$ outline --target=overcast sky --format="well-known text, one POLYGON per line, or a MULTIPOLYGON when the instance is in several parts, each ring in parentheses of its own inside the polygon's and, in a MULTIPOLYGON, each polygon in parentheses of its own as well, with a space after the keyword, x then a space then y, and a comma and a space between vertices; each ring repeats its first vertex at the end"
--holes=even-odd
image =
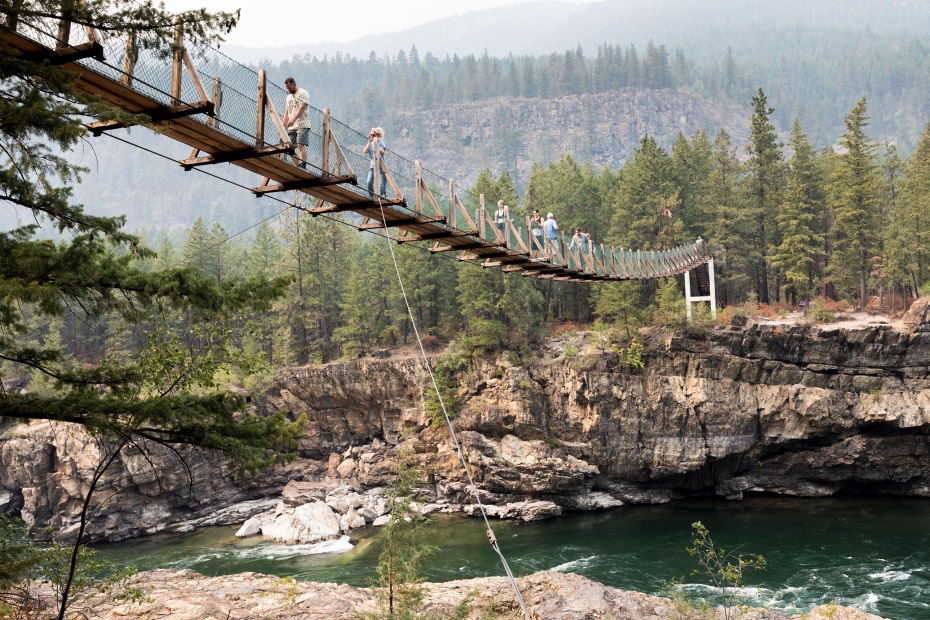
MULTIPOLYGON (((347 0, 343 1, 299 0, 164 0, 168 9, 174 11, 205 7, 209 10, 234 10, 241 7, 241 19, 238 26, 227 38, 227 44, 251 47, 272 47, 291 44, 353 41, 376 32, 394 32, 446 17, 493 7, 523 3, 530 0, 468 0, 466 4, 439 0, 347 0)), ((550 0, 561 2, 584 3, 593 0, 550 0)))

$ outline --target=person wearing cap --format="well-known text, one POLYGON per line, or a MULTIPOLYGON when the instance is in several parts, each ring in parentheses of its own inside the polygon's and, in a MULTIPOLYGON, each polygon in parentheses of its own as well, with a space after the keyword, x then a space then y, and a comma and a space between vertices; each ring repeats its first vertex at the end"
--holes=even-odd
POLYGON ((368 155, 370 159, 370 163, 367 180, 367 188, 371 196, 375 194, 374 186, 375 162, 375 156, 376 148, 381 160, 380 177, 380 195, 386 195, 386 188, 387 182, 383 164, 383 157, 386 149, 383 139, 384 135, 381 127, 375 127, 370 130, 368 137, 368 142, 363 152, 368 155))

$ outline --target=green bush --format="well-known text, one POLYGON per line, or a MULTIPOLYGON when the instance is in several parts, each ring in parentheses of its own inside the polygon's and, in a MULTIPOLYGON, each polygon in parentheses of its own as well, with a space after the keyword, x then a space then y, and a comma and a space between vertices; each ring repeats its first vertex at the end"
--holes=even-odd
POLYGON ((443 413, 443 402, 445 405, 445 410, 451 420, 454 416, 454 412, 461 403, 461 399, 456 396, 458 386, 457 375, 466 369, 468 364, 468 359, 464 354, 457 352, 449 352, 435 359, 433 366, 433 374, 439 393, 431 388, 426 392, 425 406, 433 427, 439 427, 446 423, 443 413))
POLYGON ((713 585, 720 590, 725 620, 732 618, 733 609, 739 602, 738 590, 742 586, 744 570, 765 570, 766 564, 764 556, 755 554, 737 554, 738 549, 728 551, 715 545, 706 527, 700 521, 692 523, 692 547, 686 548, 689 555, 697 558, 700 568, 692 573, 706 575, 713 585))
POLYGON ((692 316, 686 327, 686 331, 691 338, 702 339, 707 337, 716 322, 711 312, 709 305, 702 303, 692 304, 692 316))
POLYGON ((632 341, 628 347, 619 349, 620 363, 628 368, 632 370, 638 370, 644 368, 645 364, 643 360, 644 347, 642 343, 638 341, 632 341))
POLYGON ((827 308, 827 304, 825 298, 819 297, 812 300, 809 307, 808 314, 811 320, 820 323, 831 323, 836 321, 836 315, 827 308))
POLYGON ((654 314, 654 321, 669 329, 679 329, 686 326, 687 320, 685 301, 677 286, 676 278, 664 278, 656 294, 656 304, 654 314))

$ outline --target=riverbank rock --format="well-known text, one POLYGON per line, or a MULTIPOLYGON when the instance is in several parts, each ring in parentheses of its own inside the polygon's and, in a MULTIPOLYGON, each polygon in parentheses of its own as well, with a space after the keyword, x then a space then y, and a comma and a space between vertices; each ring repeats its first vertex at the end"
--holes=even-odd
POLYGON ((261 525, 262 536, 268 539, 289 544, 300 544, 313 543, 337 538, 342 535, 343 529, 339 518, 333 509, 323 502, 312 502, 287 511, 277 517, 270 523, 261 525))
MULTIPOLYGON (((486 514, 490 517, 528 521, 534 521, 559 516, 562 512, 562 508, 553 502, 549 501, 526 501, 509 503, 502 506, 492 504, 484 507, 486 514)), ((480 505, 476 504, 468 504, 463 507, 463 511, 466 515, 476 517, 481 515, 480 505)))
MULTIPOLYGON (((219 577, 206 577, 190 570, 174 571, 160 570, 141 573, 137 580, 148 598, 140 604, 106 602, 95 605, 90 617, 100 620, 114 620, 130 617, 148 620, 169 617, 173 620, 277 619, 326 620, 347 620, 378 611, 377 599, 371 589, 326 583, 303 582, 252 573, 244 573, 219 577)), ((600 617, 618 620, 679 620, 687 616, 681 607, 668 599, 612 588, 575 574, 546 572, 517 579, 521 594, 531 617, 548 620, 592 620, 600 617)), ((458 605, 467 600, 469 619, 487 618, 516 619, 523 617, 510 580, 502 577, 485 578, 425 584, 424 613, 448 617, 458 605)), ((807 620, 882 620, 878 617, 835 605, 821 606, 803 618, 807 620)), ((748 608, 739 616, 748 620, 788 620, 782 613, 748 608)), ((718 608, 716 618, 724 618, 723 608, 718 608)))

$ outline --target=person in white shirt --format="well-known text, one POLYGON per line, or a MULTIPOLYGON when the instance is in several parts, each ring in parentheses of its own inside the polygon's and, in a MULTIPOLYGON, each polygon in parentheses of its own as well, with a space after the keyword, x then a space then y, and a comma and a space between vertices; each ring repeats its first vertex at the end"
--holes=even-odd
POLYGON ((368 137, 368 142, 363 152, 368 155, 370 159, 370 163, 367 180, 367 187, 370 194, 375 195, 375 189, 374 185, 375 175, 375 153, 377 152, 380 163, 380 180, 379 191, 381 196, 386 196, 387 187, 387 182, 386 175, 384 171, 383 157, 385 153, 384 133, 382 128, 375 127, 370 130, 368 137))
POLYGON ((282 121, 291 142, 297 145, 297 158, 292 157, 296 166, 306 169, 306 147, 309 143, 310 122, 309 109, 309 95, 307 91, 298 87, 293 76, 285 79, 285 87, 289 93, 285 105, 285 112, 282 121))
POLYGON ((497 210, 495 214, 495 223, 501 237, 504 241, 505 247, 509 245, 508 233, 506 224, 510 219, 509 212, 509 208, 502 199, 498 201, 497 210))

